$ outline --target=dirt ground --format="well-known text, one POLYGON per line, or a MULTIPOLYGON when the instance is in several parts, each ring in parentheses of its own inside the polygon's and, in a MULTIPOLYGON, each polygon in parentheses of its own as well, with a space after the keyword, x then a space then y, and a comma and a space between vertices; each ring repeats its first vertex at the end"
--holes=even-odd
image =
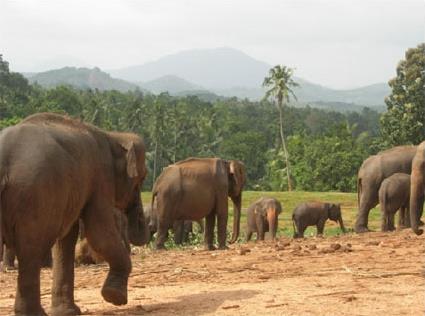
MULTIPOLYGON (((106 265, 76 267, 76 301, 85 315, 323 315, 425 315, 425 296, 424 267, 425 236, 416 236, 409 230, 391 233, 373 233, 325 238, 309 238, 298 241, 282 238, 275 242, 267 242, 231 245, 229 250, 209 252, 198 249, 193 249, 153 252, 148 249, 133 249, 133 270, 129 283, 129 305, 117 307, 104 302, 99 292, 107 271, 106 265)), ((0 274, 0 315, 12 314, 17 272, 13 271, 0 274)), ((43 269, 42 274, 42 304, 49 311, 51 274, 50 269, 43 269)))

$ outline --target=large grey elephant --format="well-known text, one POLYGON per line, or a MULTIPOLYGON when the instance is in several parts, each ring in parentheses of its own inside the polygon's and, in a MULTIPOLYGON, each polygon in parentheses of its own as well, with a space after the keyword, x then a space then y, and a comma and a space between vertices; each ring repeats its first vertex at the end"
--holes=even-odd
POLYGON ((421 217, 424 203, 425 185, 425 140, 418 147, 413 160, 412 165, 411 181, 410 194, 410 216, 411 228, 417 235, 421 235, 423 232, 423 230, 418 228, 421 223, 420 219, 421 217))
POLYGON ((16 126, 6 128, 0 135, 0 233, 8 247, 15 249, 19 263, 15 309, 16 315, 46 315, 40 303, 40 268, 42 257, 53 245, 53 278, 51 315, 74 315, 82 313, 74 301, 74 264, 75 246, 78 235, 78 218, 84 222, 87 240, 93 249, 104 257, 111 267, 101 291, 103 299, 116 305, 127 304, 127 283, 131 268, 130 257, 114 222, 113 213, 114 207, 124 210, 129 222, 129 240, 138 246, 146 242, 145 227, 141 209, 140 188, 146 175, 144 143, 136 134, 108 132, 65 116, 48 113, 31 115, 16 126))
POLYGON ((383 180, 395 173, 402 173, 411 174, 411 167, 413 158, 416 152, 416 146, 398 146, 391 149, 381 152, 366 159, 361 166, 358 173, 357 187, 358 195, 358 205, 359 209, 354 229, 358 233, 360 233, 368 231, 368 217, 370 210, 378 204, 379 200, 379 189, 383 180))
POLYGON ((400 209, 398 227, 401 228, 410 227, 410 220, 408 215, 410 192, 410 174, 396 173, 383 181, 379 190, 379 200, 382 216, 381 231, 390 231, 395 230, 394 219, 396 212, 400 209))
POLYGON ((282 212, 282 208, 281 204, 277 199, 273 198, 265 197, 261 197, 249 206, 247 210, 247 225, 246 240, 249 242, 254 232, 257 234, 257 240, 264 240, 265 236, 265 232, 270 232, 271 238, 275 240, 278 226, 278 215, 282 212))
POLYGON ((173 221, 182 219, 195 221, 206 217, 205 232, 205 247, 210 250, 214 250, 213 237, 215 221, 217 217, 217 230, 219 249, 226 249, 226 237, 228 214, 228 196, 232 199, 234 206, 234 216, 232 242, 236 241, 239 235, 242 191, 246 180, 246 172, 243 163, 233 160, 229 161, 217 158, 190 158, 168 166, 160 175, 154 185, 152 193, 152 203, 157 202, 158 226, 158 235, 156 241, 156 246, 159 250, 164 247, 168 229, 173 221))

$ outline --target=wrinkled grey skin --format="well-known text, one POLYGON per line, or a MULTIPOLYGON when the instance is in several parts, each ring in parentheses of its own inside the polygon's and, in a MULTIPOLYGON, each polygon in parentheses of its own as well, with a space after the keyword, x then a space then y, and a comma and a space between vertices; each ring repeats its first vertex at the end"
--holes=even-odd
POLYGON ((294 238, 303 238, 305 229, 309 226, 315 225, 317 228, 317 234, 322 235, 324 230, 325 222, 329 219, 339 223, 342 231, 344 234, 346 231, 343 222, 341 213, 341 209, 339 204, 324 203, 316 202, 310 202, 306 203, 302 203, 295 208, 293 212, 292 219, 294 227, 294 238))
POLYGON ((403 228, 410 227, 410 222, 409 213, 406 211, 409 209, 410 189, 410 174, 396 173, 385 179, 382 183, 379 192, 379 200, 382 216, 381 231, 390 231, 395 230, 394 219, 396 213, 400 208, 398 227, 403 228))
POLYGON ((257 234, 257 240, 264 240, 266 232, 270 232, 271 238, 275 240, 278 226, 278 216, 282 211, 282 207, 280 202, 274 198, 262 197, 249 206, 247 210, 247 225, 246 240, 249 242, 254 232, 257 234))
POLYGON ((383 180, 395 173, 403 173, 410 174, 412 169, 412 161, 415 154, 417 146, 398 146, 391 149, 381 152, 366 159, 361 166, 358 173, 357 187, 358 193, 358 205, 359 209, 354 229, 357 233, 368 232, 368 217, 370 210, 378 204, 379 200, 379 189, 383 180))
MULTIPOLYGON (((176 220, 170 228, 173 232, 175 244, 180 245, 189 241, 189 237, 192 232, 193 234, 193 222, 190 220, 176 220)), ((152 206, 146 206, 144 209, 145 222, 148 223, 148 230, 150 233, 150 240, 152 240, 153 236, 158 230, 158 216, 156 212, 155 203, 152 212, 152 206)), ((204 224, 202 219, 196 221, 200 229, 200 233, 204 233, 204 224)))

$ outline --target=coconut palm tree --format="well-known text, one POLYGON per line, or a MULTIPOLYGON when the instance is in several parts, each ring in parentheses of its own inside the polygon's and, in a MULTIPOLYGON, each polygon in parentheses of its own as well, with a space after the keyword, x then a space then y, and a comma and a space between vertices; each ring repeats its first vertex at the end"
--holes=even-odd
POLYGON ((280 134, 282 146, 285 158, 286 165, 286 169, 288 185, 288 191, 292 190, 290 175, 289 157, 284 135, 283 128, 283 106, 290 101, 290 95, 296 99, 296 97, 292 89, 293 87, 297 87, 298 85, 292 78, 293 73, 293 69, 282 65, 277 65, 269 70, 269 75, 264 79, 263 86, 268 89, 265 95, 265 99, 272 98, 276 105, 279 111, 280 127, 280 134))

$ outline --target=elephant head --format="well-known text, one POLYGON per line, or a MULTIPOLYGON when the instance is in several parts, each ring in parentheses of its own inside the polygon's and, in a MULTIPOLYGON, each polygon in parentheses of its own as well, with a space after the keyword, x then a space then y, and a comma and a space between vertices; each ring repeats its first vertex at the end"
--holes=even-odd
POLYGON ((115 164, 114 168, 115 190, 115 207, 125 210, 128 220, 128 235, 131 243, 138 246, 143 245, 149 242, 147 223, 145 221, 143 213, 143 207, 140 196, 140 190, 147 173, 145 163, 145 148, 142 139, 136 135, 128 133, 117 133, 111 132, 109 134, 112 140, 114 140, 113 152, 115 164))
POLYGON ((425 172, 425 142, 422 142, 418 147, 415 155, 412 162, 411 184, 410 191, 410 219, 411 227, 415 234, 420 235, 423 233, 423 229, 419 229, 419 224, 422 208, 423 208, 424 200, 425 180, 424 182, 425 172))
POLYGON ((228 166, 229 189, 229 196, 233 202, 234 208, 234 217, 233 230, 232 237, 230 243, 234 243, 239 236, 240 226, 241 207, 242 197, 242 191, 246 181, 246 172, 244 164, 240 161, 235 160, 226 161, 228 166))
POLYGON ((341 212, 341 208, 340 204, 332 204, 326 203, 326 207, 328 208, 328 218, 333 221, 338 222, 342 231, 343 231, 345 234, 346 230, 343 223, 341 212))

